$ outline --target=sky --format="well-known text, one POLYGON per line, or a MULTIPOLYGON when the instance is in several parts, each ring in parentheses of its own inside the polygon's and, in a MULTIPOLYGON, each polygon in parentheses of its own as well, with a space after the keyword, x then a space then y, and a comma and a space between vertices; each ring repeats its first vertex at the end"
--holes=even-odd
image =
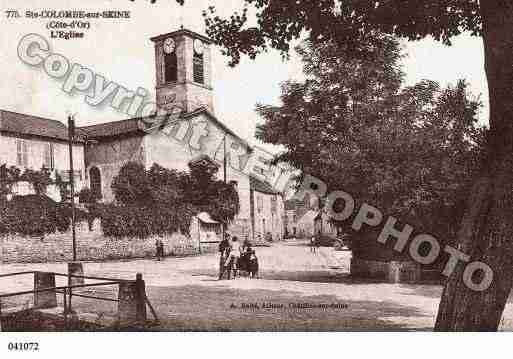
MULTIPOLYGON (((61 54, 72 62, 80 64, 131 90, 142 87, 154 93, 155 79, 154 50, 150 37, 176 30, 181 26, 204 34, 204 26, 201 12, 213 3, 222 15, 230 15, 233 10, 240 10, 242 0, 194 0, 181 7, 171 0, 160 0, 152 6, 148 0, 88 0, 86 6, 84 1, 72 0, 54 0, 50 2, 41 0, 24 0, 22 4, 14 5, 12 1, 0 0, 0 65, 1 71, 0 92, 0 108, 64 121, 67 113, 75 113, 78 126, 123 119, 128 116, 109 107, 95 108, 84 102, 84 94, 78 92, 71 96, 62 91, 62 82, 49 77, 41 67, 30 67, 17 57, 17 47, 20 40, 25 34, 36 33, 48 39, 53 52, 61 54), (79 9, 89 11, 118 10, 131 12, 131 19, 91 20, 91 28, 86 31, 84 39, 50 39, 50 31, 46 27, 48 19, 6 18, 5 10, 17 10, 23 14, 28 10, 39 11, 44 9, 65 10, 79 9)), ((259 119, 254 111, 256 103, 279 104, 280 83, 289 79, 302 80, 302 67, 298 56, 292 52, 289 60, 283 60, 279 52, 273 51, 258 56, 256 60, 244 59, 236 68, 227 67, 228 59, 222 56, 219 48, 213 48, 214 104, 216 116, 243 138, 254 144, 259 144, 254 138, 255 127, 259 119)), ((461 78, 466 78, 474 95, 480 95, 485 105, 480 117, 482 123, 487 124, 487 87, 484 69, 482 39, 463 35, 455 39, 452 48, 428 39, 417 42, 404 42, 406 57, 404 61, 407 85, 411 85, 422 79, 436 80, 442 85, 454 83, 461 78)))

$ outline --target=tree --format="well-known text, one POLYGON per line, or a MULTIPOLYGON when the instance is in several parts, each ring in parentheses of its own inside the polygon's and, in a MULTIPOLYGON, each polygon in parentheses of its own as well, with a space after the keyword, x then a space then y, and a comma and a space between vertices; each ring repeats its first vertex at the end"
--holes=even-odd
POLYGON ((192 217, 200 212, 206 211, 211 214, 214 219, 225 222, 233 220, 239 210, 239 201, 237 191, 230 185, 214 178, 219 168, 211 161, 199 161, 191 164, 189 173, 168 169, 154 163, 150 169, 146 170, 142 164, 131 162, 126 163, 120 170, 119 174, 113 180, 112 187, 118 206, 111 206, 102 212, 102 226, 105 234, 117 237, 127 236, 144 238, 153 234, 171 234, 179 230, 183 233, 188 232, 192 217))
POLYGON ((223 223, 228 223, 232 221, 240 210, 238 192, 233 185, 225 183, 221 180, 215 179, 219 169, 217 164, 209 160, 200 160, 189 163, 190 171, 190 176, 187 183, 184 188, 187 197, 190 201, 192 205, 200 211, 208 212, 214 219, 223 223))
POLYGON ((513 205, 513 121, 513 103, 510 99, 510 90, 513 77, 513 2, 506 0, 393 0, 385 1, 363 0, 351 0, 338 2, 331 0, 312 1, 302 0, 292 2, 285 0, 244 0, 245 7, 254 7, 257 11, 257 26, 247 25, 248 19, 245 10, 226 19, 217 16, 213 7, 206 13, 207 32, 232 60, 232 64, 236 64, 242 54, 252 57, 269 48, 274 48, 287 53, 292 40, 300 37, 305 30, 312 39, 352 44, 357 51, 359 41, 375 31, 379 31, 415 40, 431 36, 449 45, 452 37, 464 32, 469 32, 483 39, 485 53, 485 69, 488 81, 490 104, 490 128, 486 144, 486 159, 475 179, 458 236, 460 249, 470 255, 470 259, 482 261, 488 264, 494 272, 493 284, 486 290, 481 292, 470 291, 462 281, 463 265, 458 265, 445 287, 440 304, 435 330, 497 330, 505 305, 513 284, 513 223, 510 216, 513 205))
POLYGON ((218 16, 212 6, 205 12, 207 32, 231 59, 231 65, 237 64, 242 54, 254 58, 257 54, 270 48, 281 50, 286 54, 289 50, 291 41, 298 38, 305 32, 313 39, 352 44, 357 52, 359 42, 374 31, 378 31, 417 40, 430 36, 449 44, 452 37, 467 31, 482 38, 485 52, 485 69, 488 81, 490 104, 490 129, 486 145, 487 157, 474 181, 473 189, 468 199, 466 214, 462 220, 459 235, 460 249, 469 254, 472 260, 482 261, 490 265, 495 275, 492 285, 485 291, 475 293, 465 286, 462 279, 463 265, 458 265, 444 289, 435 328, 439 330, 497 330, 508 297, 513 283, 510 279, 513 273, 513 223, 510 215, 513 204, 513 121, 513 103, 510 99, 510 89, 513 78, 513 2, 506 0, 398 0, 377 1, 373 0, 321 1, 301 0, 292 2, 287 0, 244 0, 244 9, 227 19, 218 16), (255 26, 248 25, 247 10, 250 6, 257 10, 257 22, 255 26))
POLYGON ((121 168, 118 175, 113 180, 111 186, 116 200, 119 204, 127 206, 130 205, 146 206, 150 205, 153 201, 150 184, 144 165, 137 162, 129 162, 124 165, 121 168))
MULTIPOLYGON (((322 179, 331 190, 346 190, 361 202, 371 203, 382 211, 415 225, 417 230, 435 234, 442 239, 453 238, 463 214, 461 209, 471 184, 469 180, 477 165, 484 131, 476 125, 480 101, 471 97, 464 81, 459 81, 456 86, 441 89, 437 83, 425 80, 413 86, 401 89, 402 72, 399 63, 401 57, 399 45, 393 37, 376 33, 366 46, 365 56, 349 51, 345 45, 305 42, 299 49, 308 79, 304 82, 287 82, 282 87, 281 106, 258 105, 257 110, 266 122, 258 128, 257 134, 263 141, 283 146, 287 149, 275 160, 289 162, 306 173, 322 179)), ((372 236, 359 236, 352 253, 357 257, 378 260, 387 260, 403 258, 391 249, 376 242, 372 236)), ((336 224, 350 231, 348 221, 336 224)))

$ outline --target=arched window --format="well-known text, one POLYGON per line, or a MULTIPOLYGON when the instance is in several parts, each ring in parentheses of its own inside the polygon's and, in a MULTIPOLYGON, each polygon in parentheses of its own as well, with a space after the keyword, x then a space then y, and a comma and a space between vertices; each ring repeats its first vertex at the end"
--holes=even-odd
POLYGON ((171 82, 176 82, 177 80, 177 58, 176 51, 173 52, 169 54, 165 54, 164 58, 165 74, 165 81, 166 83, 171 82))
POLYGON ((90 180, 90 188, 93 194, 94 193, 99 198, 103 197, 102 196, 101 176, 100 171, 97 167, 92 167, 90 170, 89 174, 90 180))

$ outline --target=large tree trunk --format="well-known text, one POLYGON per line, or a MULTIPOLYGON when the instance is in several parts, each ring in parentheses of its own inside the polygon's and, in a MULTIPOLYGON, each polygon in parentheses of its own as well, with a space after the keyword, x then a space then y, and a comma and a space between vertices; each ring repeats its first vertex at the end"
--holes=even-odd
POLYGON ((461 262, 448 280, 441 299, 435 329, 439 331, 494 331, 498 329, 505 306, 513 284, 513 88, 513 0, 481 0, 481 13, 483 20, 483 37, 485 52, 485 65, 489 88, 490 108, 490 129, 487 158, 470 196, 467 210, 458 235, 460 250, 471 256, 471 261, 476 260, 487 263, 493 270, 494 278, 491 286, 485 291, 477 292, 467 288, 461 277, 465 267, 461 262))

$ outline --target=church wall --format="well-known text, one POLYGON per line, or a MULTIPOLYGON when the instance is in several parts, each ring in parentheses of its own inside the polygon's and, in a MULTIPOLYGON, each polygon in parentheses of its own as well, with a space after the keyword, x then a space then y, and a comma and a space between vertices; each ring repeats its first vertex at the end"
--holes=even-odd
MULTIPOLYGON (((185 124, 180 124, 167 128, 160 132, 146 135, 144 141, 144 146, 146 150, 146 166, 148 167, 155 163, 167 168, 171 168, 183 171, 188 171, 188 163, 202 154, 205 154, 216 161, 219 165, 218 179, 223 179, 223 144, 224 132, 205 116, 202 115, 190 120, 185 124), (201 123, 205 123, 207 127, 208 135, 202 138, 202 145, 201 150, 189 146, 194 126, 201 123), (183 138, 179 133, 185 129, 188 129, 187 133, 183 138), (181 137, 184 141, 180 141, 181 137)), ((228 162, 227 169, 227 182, 235 181, 237 185, 237 190, 239 195, 240 207, 240 212, 232 226, 232 231, 241 236, 250 235, 251 231, 250 216, 250 185, 249 176, 241 171, 232 168, 228 162)), ((231 143, 233 139, 229 134, 227 143, 231 143)))
POLYGON ((143 144, 143 136, 132 136, 94 144, 87 147, 86 152, 86 166, 88 175, 86 179, 90 180, 89 175, 89 171, 93 166, 97 167, 100 171, 102 183, 102 201, 107 203, 114 201, 114 196, 111 187, 113 178, 118 175, 119 171, 124 164, 130 161, 136 161, 144 164, 145 150, 143 144))

